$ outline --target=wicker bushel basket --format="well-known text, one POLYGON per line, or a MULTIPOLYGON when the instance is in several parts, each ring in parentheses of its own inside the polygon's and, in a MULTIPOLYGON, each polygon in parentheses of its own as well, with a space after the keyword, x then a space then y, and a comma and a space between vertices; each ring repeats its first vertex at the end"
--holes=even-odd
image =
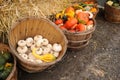
MULTIPOLYGON (((17 80, 17 71, 16 64, 16 60, 15 56, 12 55, 14 60, 14 64, 13 68, 11 72, 6 79, 7 80, 17 80)), ((0 51, 10 51, 11 52, 8 46, 2 43, 0 43, 0 51)))
POLYGON ((115 23, 120 23, 120 9, 116 8, 112 6, 109 6, 109 5, 105 3, 105 19, 110 22, 115 23))
POLYGON ((18 63, 22 69, 30 73, 40 72, 41 71, 56 63, 61 60, 65 53, 67 48, 67 40, 65 36, 62 31, 58 28, 57 27, 56 25, 49 20, 44 18, 38 18, 32 17, 30 18, 26 18, 19 20, 20 21, 16 23, 10 31, 9 34, 9 43, 11 50, 17 58, 18 62, 18 63), (46 38, 48 39, 51 44, 56 43, 60 43, 62 45, 62 49, 63 48, 58 57, 55 61, 47 63, 42 63, 40 64, 36 63, 32 63, 31 65, 31 62, 23 60, 19 55, 16 49, 17 45, 17 42, 22 39, 24 39, 28 37, 34 37, 36 35, 41 35, 46 38))
POLYGON ((96 26, 96 22, 93 18, 94 23, 94 27, 89 30, 83 32, 73 33, 65 30, 63 31, 66 36, 68 40, 68 48, 74 50, 79 50, 84 47, 88 45, 90 38, 91 40, 92 34, 94 31, 96 26))

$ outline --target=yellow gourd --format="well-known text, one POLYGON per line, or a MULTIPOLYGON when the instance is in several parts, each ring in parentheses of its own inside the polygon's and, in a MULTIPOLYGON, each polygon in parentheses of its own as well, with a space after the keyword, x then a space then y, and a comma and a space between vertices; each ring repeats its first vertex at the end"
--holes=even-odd
POLYGON ((8 61, 5 65, 5 67, 10 67, 14 64, 11 63, 8 63, 8 61))
POLYGON ((75 14, 75 12, 74 11, 70 11, 64 14, 67 16, 69 17, 67 18, 73 18, 75 14))
POLYGON ((36 49, 35 47, 32 51, 33 56, 38 59, 43 60, 45 62, 51 62, 55 60, 57 58, 52 54, 48 53, 44 55, 41 55, 41 56, 37 54, 36 53, 36 49))
POLYGON ((63 14, 61 13, 57 13, 55 18, 57 19, 62 18, 63 14))
POLYGON ((91 8, 90 12, 97 12, 97 9, 95 8, 91 8))
POLYGON ((56 14, 55 17, 57 19, 62 18, 64 16, 65 10, 64 8, 62 11, 62 12, 56 14))

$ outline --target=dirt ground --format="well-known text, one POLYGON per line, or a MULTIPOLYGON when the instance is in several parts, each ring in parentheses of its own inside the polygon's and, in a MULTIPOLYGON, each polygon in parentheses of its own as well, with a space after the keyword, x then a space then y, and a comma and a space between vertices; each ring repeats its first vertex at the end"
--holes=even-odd
POLYGON ((95 32, 94 32, 92 37, 88 46, 87 46, 83 49, 79 51, 69 51, 68 49, 64 57, 61 62, 58 63, 52 67, 41 72, 37 73, 33 73, 31 74, 23 71, 19 68, 18 67, 19 79, 17 80, 120 80, 120 42, 120 24, 116 24, 108 22, 104 19, 104 13, 101 9, 99 13, 97 16, 96 20, 97 24, 95 32))

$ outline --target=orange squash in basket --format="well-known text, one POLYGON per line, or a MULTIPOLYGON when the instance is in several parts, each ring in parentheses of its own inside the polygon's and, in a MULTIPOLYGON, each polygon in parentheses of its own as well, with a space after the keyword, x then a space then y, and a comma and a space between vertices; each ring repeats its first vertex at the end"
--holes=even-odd
POLYGON ((86 24, 89 20, 89 13, 79 12, 76 16, 78 19, 84 21, 86 24))

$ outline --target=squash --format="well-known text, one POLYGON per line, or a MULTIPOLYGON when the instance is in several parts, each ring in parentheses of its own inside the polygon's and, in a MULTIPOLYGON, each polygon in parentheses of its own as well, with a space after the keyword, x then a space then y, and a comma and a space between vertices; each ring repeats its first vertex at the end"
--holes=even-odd
POLYGON ((11 59, 11 56, 9 52, 5 52, 4 51, 3 56, 7 62, 8 61, 11 59))
POLYGON ((77 24, 78 20, 75 18, 71 18, 70 20, 66 21, 65 26, 65 28, 70 29, 76 24, 77 24))
POLYGON ((68 13, 72 11, 74 12, 75 10, 71 5, 69 8, 68 6, 65 10, 65 13, 68 13))
POLYGON ((89 20, 89 13, 79 12, 76 16, 77 18, 85 22, 86 24, 89 20))
POLYGON ((12 69, 13 66, 5 68, 4 67, 4 71, 0 74, 0 80, 5 80, 10 73, 12 69))
POLYGON ((4 68, 4 65, 0 65, 0 70, 1 72, 4 68))
POLYGON ((41 60, 45 62, 51 62, 55 60, 56 59, 54 55, 49 53, 48 53, 44 55, 40 55, 36 54, 36 49, 35 47, 32 51, 33 56, 36 58, 41 60))
POLYGON ((3 58, 2 54, 0 54, 0 66, 5 65, 6 61, 4 57, 3 58))
POLYGON ((86 26, 83 24, 79 23, 76 27, 76 30, 81 31, 85 31, 86 30, 86 26))
POLYGON ((9 52, 7 52, 1 51, 0 54, 0 80, 5 80, 7 78, 11 71, 13 67, 12 58, 10 57, 12 57, 9 52))

